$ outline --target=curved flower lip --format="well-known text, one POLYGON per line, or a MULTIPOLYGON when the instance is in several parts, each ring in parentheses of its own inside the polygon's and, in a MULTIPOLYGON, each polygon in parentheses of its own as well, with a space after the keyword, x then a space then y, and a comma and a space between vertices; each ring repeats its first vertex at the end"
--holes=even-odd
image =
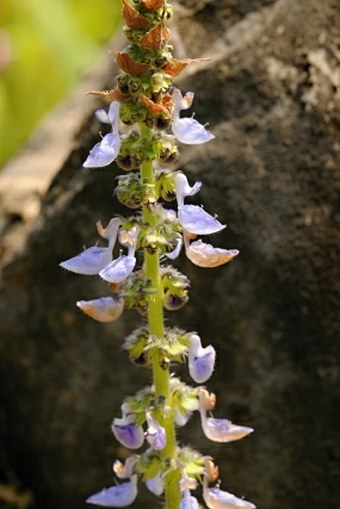
POLYGON ((243 499, 239 498, 232 494, 226 491, 223 491, 218 488, 208 488, 206 476, 204 480, 203 491, 203 498, 205 502, 209 509, 256 509, 255 505, 243 499))
POLYGON ((216 353, 215 348, 211 345, 206 346, 208 347, 203 348, 201 344, 201 340, 199 336, 195 334, 192 334, 189 339, 189 354, 188 358, 189 372, 192 379, 197 383, 203 383, 208 380, 211 376, 213 372, 215 363, 216 353))
POLYGON ((119 297, 115 299, 111 297, 102 297, 102 298, 86 301, 85 300, 77 301, 76 305, 87 315, 96 320, 100 322, 107 323, 112 322, 118 319, 121 315, 124 309, 124 299, 119 297))
POLYGON ((210 417, 203 421, 202 422, 202 427, 205 434, 207 438, 211 440, 216 442, 225 443, 241 439, 254 431, 254 429, 249 427, 243 426, 235 425, 230 421, 226 419, 218 419, 210 417))
POLYGON ((183 97, 180 91, 175 88, 173 92, 174 108, 172 127, 173 133, 177 140, 184 144, 202 144, 214 138, 215 136, 205 129, 205 127, 193 118, 180 118, 179 114, 181 110, 188 109, 191 105, 193 100, 194 94, 193 92, 189 92, 183 97))
POLYGON ((198 266, 204 268, 214 268, 227 263, 237 256, 240 252, 236 249, 227 250, 222 248, 216 248, 209 244, 205 243, 200 239, 191 243, 185 241, 185 249, 187 258, 193 263, 198 266))
POLYGON ((104 167, 113 162, 116 158, 118 156, 121 144, 121 139, 118 132, 119 116, 120 103, 117 101, 113 101, 110 106, 108 113, 102 109, 96 110, 96 116, 102 123, 111 124, 112 128, 112 132, 105 135, 100 142, 95 145, 91 150, 83 166, 87 168, 95 168, 104 167))
POLYGON ((149 491, 156 495, 156 496, 160 496, 163 494, 164 490, 164 481, 161 475, 159 473, 154 477, 146 480, 145 483, 149 491))
POLYGON ((178 218, 181 225, 183 229, 192 234, 199 235, 205 235, 209 234, 216 233, 224 229, 227 225, 222 225, 218 220, 205 211, 202 207, 194 205, 184 205, 179 207, 178 208, 178 218))
POLYGON ((225 443, 241 439, 255 430, 249 427, 243 426, 235 425, 230 421, 226 419, 218 419, 211 417, 207 418, 207 410, 211 410, 211 399, 208 392, 201 387, 198 392, 199 398, 199 407, 201 418, 201 423, 203 431, 207 438, 215 442, 225 443))
POLYGON ((113 162, 117 157, 119 153, 121 142, 120 136, 110 133, 104 136, 100 142, 99 142, 91 149, 87 158, 83 164, 83 167, 88 168, 99 168, 107 166, 113 162))
POLYGON ((149 410, 146 414, 146 419, 148 424, 148 428, 146 432, 146 438, 149 443, 154 449, 158 451, 164 449, 166 442, 166 437, 165 430, 153 417, 149 410))
POLYGON ((108 265, 112 259, 112 254, 111 249, 103 247, 93 246, 86 249, 80 254, 65 261, 60 263, 59 265, 64 268, 70 271, 78 274, 87 275, 96 275, 100 273, 100 271, 108 265))
POLYGON ((86 501, 88 503, 97 505, 105 507, 125 507, 131 504, 136 499, 137 495, 137 475, 132 475, 130 481, 103 490, 89 497, 86 501))
POLYGON ((137 425, 133 423, 119 424, 117 421, 121 419, 114 419, 111 428, 114 435, 119 442, 124 446, 130 449, 138 449, 143 445, 144 441, 144 432, 142 427, 137 425))

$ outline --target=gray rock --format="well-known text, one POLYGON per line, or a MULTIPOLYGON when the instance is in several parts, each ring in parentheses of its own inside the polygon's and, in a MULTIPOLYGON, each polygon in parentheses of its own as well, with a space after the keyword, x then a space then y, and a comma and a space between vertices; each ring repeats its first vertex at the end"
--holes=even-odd
MULTIPOLYGON (((224 489, 245 497, 263 509, 338 507, 340 498, 335 488, 339 479, 338 427, 336 421, 339 388, 339 355, 337 310, 339 302, 338 252, 339 128, 339 55, 337 51, 339 10, 334 0, 299 2, 294 0, 256 1, 209 0, 196 2, 184 1, 177 7, 174 40, 179 56, 213 56, 213 60, 190 66, 178 83, 182 90, 196 90, 194 109, 201 122, 208 122, 217 139, 200 147, 181 148, 180 166, 192 182, 197 178, 205 183, 200 198, 207 209, 229 225, 222 234, 208 240, 215 245, 239 249, 241 253, 232 264, 218 269, 200 270, 181 257, 178 265, 192 280, 191 302, 168 320, 199 332, 205 344, 213 342, 219 354, 214 376, 208 385, 219 397, 216 414, 255 428, 256 432, 243 441, 228 445, 209 444, 202 435, 197 415, 180 437, 213 456, 220 465, 224 489)), ((45 188, 36 193, 40 205, 25 215, 24 199, 14 198, 18 176, 13 169, 4 175, 15 175, 5 194, 11 204, 2 208, 3 264, 0 310, 1 413, 0 454, 4 479, 32 490, 37 508, 84 507, 85 496, 112 483, 111 466, 113 459, 127 454, 113 440, 109 426, 123 399, 149 382, 149 373, 130 365, 120 349, 121 341, 140 320, 132 311, 111 326, 94 323, 75 309, 74 301, 103 295, 106 286, 96 278, 78 276, 62 271, 57 264, 96 242, 95 221, 124 211, 111 196, 117 169, 91 171, 80 168, 89 148, 97 141, 99 126, 93 120, 90 106, 79 108, 64 162, 57 153, 51 159, 55 169, 47 179, 45 188)), ((67 103, 57 121, 55 116, 42 144, 59 143, 70 111, 67 103)), ((101 89, 110 84, 111 67, 104 63, 91 88, 101 89)), ((156 502, 143 491, 135 507, 149 507, 156 502)), ((11 164, 25 172, 27 152, 11 164)), ((38 159, 35 168, 43 175, 46 162, 38 159)), ((75 102, 82 105, 88 101, 81 96, 75 102)))

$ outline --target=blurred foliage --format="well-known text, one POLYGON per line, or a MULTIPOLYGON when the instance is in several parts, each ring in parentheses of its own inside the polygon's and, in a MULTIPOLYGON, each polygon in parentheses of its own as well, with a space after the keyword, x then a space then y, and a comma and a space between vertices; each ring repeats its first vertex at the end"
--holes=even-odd
POLYGON ((21 0, 0 0, 0 165, 13 154, 27 138, 43 115, 57 103, 67 91, 80 77, 82 71, 94 61, 101 47, 113 34, 117 30, 120 19, 121 4, 119 0, 21 0))

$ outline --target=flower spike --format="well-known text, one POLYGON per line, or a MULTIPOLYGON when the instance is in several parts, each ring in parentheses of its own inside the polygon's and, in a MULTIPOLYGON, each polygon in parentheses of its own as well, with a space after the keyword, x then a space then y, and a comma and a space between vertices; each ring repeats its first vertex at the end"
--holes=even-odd
POLYGON ((119 483, 90 496, 86 502, 104 507, 125 507, 133 503, 137 495, 137 477, 141 479, 153 494, 164 499, 164 508, 199 509, 199 500, 191 494, 203 480, 203 498, 208 509, 255 509, 254 505, 218 488, 219 470, 210 457, 204 457, 190 447, 182 447, 176 439, 176 428, 186 425, 195 411, 199 411, 203 431, 207 438, 216 442, 228 442, 240 439, 252 432, 252 428, 235 425, 226 419, 217 419, 209 414, 215 408, 216 397, 202 386, 213 374, 216 356, 213 345, 203 346, 198 334, 165 325, 165 314, 182 308, 189 299, 190 279, 175 268, 164 263, 166 259, 175 260, 184 246, 187 258, 199 267, 210 268, 225 264, 238 255, 237 249, 226 250, 204 242, 198 237, 221 232, 226 226, 215 217, 189 200, 201 190, 202 184, 199 180, 191 185, 186 175, 174 166, 179 156, 178 142, 189 145, 203 144, 213 139, 214 135, 194 117, 182 112, 192 107, 195 92, 189 91, 184 94, 173 86, 173 80, 187 65, 207 59, 175 59, 170 41, 171 34, 167 23, 174 11, 169 0, 121 0, 124 28, 129 44, 120 51, 113 51, 116 63, 120 69, 113 88, 99 92, 90 92, 109 104, 106 109, 97 109, 94 116, 108 128, 90 151, 83 165, 87 168, 102 168, 114 162, 125 173, 117 176, 118 184, 113 193, 120 203, 133 211, 126 218, 116 215, 104 226, 99 220, 96 225, 98 234, 105 242, 103 247, 96 244, 60 264, 65 270, 84 275, 100 275, 111 295, 91 300, 78 300, 77 305, 85 314, 99 322, 109 323, 118 319, 125 308, 135 308, 146 321, 126 338, 123 346, 133 363, 152 372, 152 383, 129 398, 121 405, 121 417, 113 418, 111 428, 116 439, 123 447, 134 450, 146 446, 139 454, 133 454, 123 462, 116 460, 113 465, 113 471, 119 483), (200 387, 191 387, 180 380, 171 370, 173 364, 184 363, 187 358, 190 377, 200 387), (177 207, 169 208, 168 203, 176 199, 177 207))

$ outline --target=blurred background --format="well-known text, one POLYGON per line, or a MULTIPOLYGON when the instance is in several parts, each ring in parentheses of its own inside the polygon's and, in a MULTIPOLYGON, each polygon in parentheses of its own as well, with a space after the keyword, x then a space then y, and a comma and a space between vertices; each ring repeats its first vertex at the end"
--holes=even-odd
POLYGON ((0 168, 16 152, 33 131, 39 121, 67 92, 79 79, 86 68, 93 63, 104 45, 117 30, 120 19, 120 3, 110 0, 45 0, 42 4, 41 0, 1 0, 0 7, 0 168))

